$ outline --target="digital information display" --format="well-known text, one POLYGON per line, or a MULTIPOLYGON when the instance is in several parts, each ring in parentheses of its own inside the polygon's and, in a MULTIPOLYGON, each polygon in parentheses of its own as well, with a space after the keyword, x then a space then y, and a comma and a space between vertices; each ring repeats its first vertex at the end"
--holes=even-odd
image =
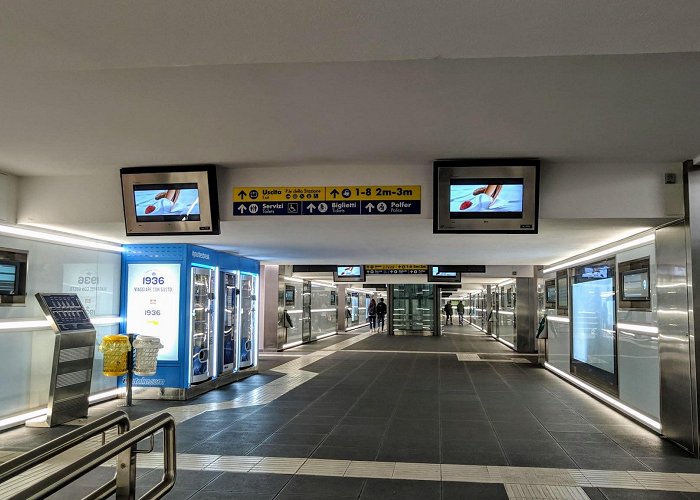
POLYGON ((523 205, 524 183, 523 179, 512 178, 514 179, 451 179, 450 184, 450 199, 449 210, 451 218, 521 218, 523 213, 523 205))
POLYGON ((337 277, 360 277, 362 273, 362 270, 360 266, 337 266, 337 277))
POLYGON ((10 295, 15 293, 17 276, 17 270, 16 265, 0 264, 0 294, 10 295))
POLYGON ((148 184, 134 185, 133 190, 137 222, 196 221, 200 220, 199 192, 196 183, 184 183, 180 184, 162 184, 156 185, 148 184))
POLYGON ((649 290, 649 275, 648 270, 642 270, 638 271, 631 271, 622 274, 622 300, 649 300, 650 295, 649 290))
POLYGON ((592 366, 611 374, 615 374, 615 307, 613 283, 613 278, 604 278, 572 284, 573 348, 572 355, 574 359, 592 366))
POLYGON ((131 333, 155 336, 159 338, 164 347, 159 352, 158 359, 167 361, 178 360, 179 309, 180 289, 180 264, 128 264, 128 289, 126 323, 127 332, 131 333))
POLYGON ((447 271, 440 271, 438 266, 433 266, 431 269, 431 275, 435 277, 443 277, 454 278, 457 276, 457 272, 447 271))
POLYGON ((37 297, 42 305, 44 312, 49 314, 59 332, 67 332, 83 330, 93 330, 94 328, 85 310, 76 294, 37 294, 37 297))

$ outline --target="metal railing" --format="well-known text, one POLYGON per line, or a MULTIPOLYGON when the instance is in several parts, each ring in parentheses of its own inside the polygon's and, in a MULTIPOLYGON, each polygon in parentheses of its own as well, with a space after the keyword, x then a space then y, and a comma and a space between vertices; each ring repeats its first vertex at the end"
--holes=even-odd
POLYGON ((121 434, 113 440, 92 451, 7 497, 13 500, 40 499, 56 492, 114 457, 118 457, 115 477, 86 496, 84 500, 104 499, 116 494, 117 500, 135 500, 136 467, 137 443, 149 437, 152 442, 154 434, 163 429, 164 472, 161 481, 140 498, 149 500, 159 499, 171 490, 175 483, 176 469, 175 421, 169 413, 163 413, 136 427, 129 430, 130 424, 126 412, 118 411, 108 415, 0 465, 0 484, 9 480, 41 463, 66 451, 79 444, 116 426, 121 434))

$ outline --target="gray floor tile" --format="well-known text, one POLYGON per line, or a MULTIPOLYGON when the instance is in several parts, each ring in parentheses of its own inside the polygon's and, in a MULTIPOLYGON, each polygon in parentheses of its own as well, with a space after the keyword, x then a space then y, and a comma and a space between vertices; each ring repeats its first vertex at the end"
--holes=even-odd
POLYGON ((390 480, 368 479, 366 483, 359 500, 440 500, 441 496, 441 486, 439 482, 425 481, 395 480, 390 480))
POLYGON ((464 483, 442 482, 442 500, 462 500, 466 499, 493 500, 507 500, 508 496, 503 485, 497 484, 471 483, 464 483))
POLYGON ((358 478, 330 477, 314 476, 295 476, 284 488, 281 492, 281 496, 288 495, 301 495, 307 498, 314 498, 319 495, 334 496, 338 498, 358 498, 366 479, 358 478))

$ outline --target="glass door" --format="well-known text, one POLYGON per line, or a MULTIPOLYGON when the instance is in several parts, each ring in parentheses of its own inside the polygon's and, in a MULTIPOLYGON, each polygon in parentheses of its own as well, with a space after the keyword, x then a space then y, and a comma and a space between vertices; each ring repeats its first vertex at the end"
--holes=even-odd
POLYGON ((434 332, 436 324, 435 297, 435 286, 424 284, 391 285, 392 301, 392 328, 394 333, 423 334, 440 332, 434 332))
POLYGON ((191 317, 191 383, 198 383, 211 378, 211 371, 210 360, 213 322, 212 316, 213 312, 212 302, 213 296, 213 270, 208 268, 192 267, 191 284, 191 302, 192 306, 191 317))
POLYGON ((240 292, 240 332, 239 355, 239 368, 241 369, 253 366, 255 362, 255 355, 258 317, 257 316, 257 284, 258 276, 246 273, 241 273, 240 278, 241 291, 240 292))

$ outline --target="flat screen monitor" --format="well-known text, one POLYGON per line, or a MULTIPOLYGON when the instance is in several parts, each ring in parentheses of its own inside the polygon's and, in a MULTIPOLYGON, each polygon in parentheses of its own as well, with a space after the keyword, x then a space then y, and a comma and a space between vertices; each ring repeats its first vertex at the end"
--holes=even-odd
POLYGON ((434 206, 433 233, 537 233, 538 213, 539 160, 533 159, 450 159, 434 161, 434 206))
POLYGON ((648 301, 650 298, 649 275, 649 269, 639 269, 623 272, 621 276, 622 284, 622 300, 631 301, 648 301))
POLYGON ((127 236, 142 235, 202 234, 220 234, 220 228, 215 165, 192 165, 190 166, 121 168, 122 192, 127 236))
POLYGON ((545 281, 545 307, 550 308, 555 308, 556 306, 557 293, 556 286, 556 282, 553 278, 545 281))
POLYGON ((335 282, 365 282, 365 273, 364 266, 336 266, 333 277, 335 282))
POLYGON ((441 270, 440 266, 428 266, 428 282, 461 282, 461 272, 441 270))
POLYGON ((285 288, 285 306, 293 306, 295 303, 295 287, 292 285, 286 285, 285 288))
POLYGON ((13 295, 17 294, 18 282, 18 266, 13 263, 0 263, 0 295, 13 295))

